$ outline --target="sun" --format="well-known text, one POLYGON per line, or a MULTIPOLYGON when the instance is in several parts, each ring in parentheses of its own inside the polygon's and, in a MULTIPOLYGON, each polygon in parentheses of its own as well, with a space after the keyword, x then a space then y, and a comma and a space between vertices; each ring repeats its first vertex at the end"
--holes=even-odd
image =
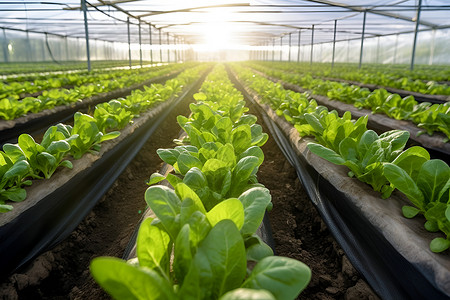
POLYGON ((209 22, 204 24, 203 28, 204 42, 204 47, 209 50, 214 51, 226 49, 230 46, 231 33, 228 26, 226 22, 209 22))

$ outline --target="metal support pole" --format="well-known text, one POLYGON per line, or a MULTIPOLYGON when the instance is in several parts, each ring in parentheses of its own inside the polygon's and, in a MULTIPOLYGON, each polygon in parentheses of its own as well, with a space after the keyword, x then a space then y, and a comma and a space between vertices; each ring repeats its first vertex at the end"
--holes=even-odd
POLYGON ((143 65, 143 61, 142 48, 142 44, 141 27, 141 22, 139 17, 138 19, 138 24, 139 40, 139 45, 140 61, 140 66, 142 69, 143 65))
POLYGON ((335 56, 335 51, 336 37, 337 21, 336 19, 334 22, 334 29, 333 42, 332 59, 332 63, 331 68, 334 68, 335 56))
POLYGON ((29 37, 29 33, 27 29, 26 31, 27 48, 27 61, 33 61, 32 56, 33 50, 32 52, 31 45, 29 37))
POLYGON ((376 63, 379 63, 379 59, 380 43, 380 36, 377 37, 377 42, 376 57, 376 63))
POLYGON ((311 41, 311 47, 310 62, 310 66, 312 66, 313 60, 313 53, 314 37, 314 25, 312 25, 311 41))
POLYGON ((419 24, 420 20, 420 16, 422 0, 419 0, 418 5, 416 20, 416 24, 415 27, 413 44, 411 61, 410 68, 411 72, 412 71, 414 67, 414 63, 415 57, 416 47, 418 31, 419 24))
POLYGON ((9 62, 9 52, 8 43, 9 45, 6 35, 5 28, 3 28, 3 35, 4 39, 3 46, 3 50, 4 62, 9 62))
POLYGON ((168 61, 170 64, 170 43, 169 34, 167 31, 166 35, 167 41, 167 51, 168 61))
POLYGON ((300 61, 300 53, 301 37, 301 30, 299 30, 298 35, 298 48, 297 59, 297 63, 301 62, 300 61))
POLYGON ((130 30, 130 23, 129 19, 131 18, 127 17, 127 26, 128 40, 128 44, 129 60, 129 67, 131 70, 132 66, 131 49, 131 45, 130 30))
POLYGON ((83 9, 84 21, 85 32, 86 46, 87 64, 88 70, 90 73, 91 69, 90 53, 89 42, 89 35, 87 17, 87 13, 86 0, 81 0, 82 8, 83 9))
POLYGON ((150 23, 149 25, 149 37, 150 53, 150 61, 152 65, 153 63, 153 58, 152 43, 152 31, 151 27, 152 27, 150 23))
POLYGON ((67 36, 63 37, 65 38, 65 42, 66 56, 66 61, 69 61, 70 56, 69 55, 69 49, 68 42, 68 38, 67 36))
POLYGON ((273 39, 272 48, 272 63, 274 61, 275 49, 275 39, 273 39))
POLYGON ((289 33, 289 49, 288 60, 290 63, 291 59, 291 33, 289 33))
POLYGON ((177 39, 174 35, 174 46, 175 62, 179 61, 178 60, 177 45, 177 39))
POLYGON ((396 35, 396 40, 395 44, 394 53, 393 63, 396 64, 396 60, 397 52, 398 42, 399 34, 396 35))
POLYGON ((283 44, 282 39, 283 41, 283 36, 281 36, 280 39, 280 63, 282 60, 282 50, 283 44))
POLYGON ((361 39, 360 55, 359 64, 359 69, 360 69, 362 65, 363 51, 364 37, 365 33, 366 17, 366 11, 364 11, 363 18, 362 36, 361 39))
POLYGON ((162 36, 161 29, 159 29, 159 40, 160 56, 160 61, 162 64, 163 59, 162 61, 162 36))

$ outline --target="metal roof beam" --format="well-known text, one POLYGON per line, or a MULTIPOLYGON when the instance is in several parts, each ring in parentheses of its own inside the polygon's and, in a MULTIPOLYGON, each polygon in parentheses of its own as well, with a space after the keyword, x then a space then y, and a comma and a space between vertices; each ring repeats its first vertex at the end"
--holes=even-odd
MULTIPOLYGON (((410 18, 402 15, 379 11, 373 11, 369 8, 360 7, 354 6, 347 6, 346 4, 325 0, 308 0, 306 1, 313 2, 343 8, 358 12, 362 12, 366 11, 371 13, 388 17, 390 17, 407 21, 411 22, 415 22, 415 18, 410 18)), ((420 21, 419 24, 422 25, 434 28, 439 26, 436 24, 424 21, 420 21)))
POLYGON ((216 5, 204 6, 187 8, 175 10, 165 11, 161 11, 144 14, 137 16, 141 18, 146 17, 157 15, 172 13, 185 12, 189 12, 193 10, 203 9, 210 8, 232 7, 234 7, 250 6, 250 3, 236 3, 232 4, 226 4, 216 5))
MULTIPOLYGON (((95 7, 111 5, 112 6, 118 4, 133 2, 138 1, 140 0, 117 0, 115 1, 99 1, 99 3, 95 4, 90 4, 91 7, 95 7)), ((65 10, 79 10, 83 7, 79 6, 76 6, 78 7, 74 7, 62 8, 65 10)))

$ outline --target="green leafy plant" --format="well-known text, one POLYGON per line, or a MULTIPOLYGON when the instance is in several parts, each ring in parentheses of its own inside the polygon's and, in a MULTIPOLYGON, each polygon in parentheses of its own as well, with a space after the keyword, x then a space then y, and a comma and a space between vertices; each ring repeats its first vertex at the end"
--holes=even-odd
MULTIPOLYGON (((256 145, 237 151, 231 142, 221 143, 226 140, 233 142, 233 125, 239 128, 243 122, 253 122, 253 117, 234 118, 217 116, 217 112, 203 105, 193 106, 192 118, 180 118, 182 126, 190 122, 197 139, 188 138, 183 141, 196 141, 197 145, 185 145, 169 149, 158 149, 159 156, 174 167, 176 175, 170 174, 166 177, 156 173, 151 176, 148 184, 154 184, 166 178, 175 190, 162 186, 150 186, 145 193, 145 200, 156 216, 156 220, 148 218, 141 224, 137 240, 137 258, 127 262, 113 258, 95 258, 91 264, 91 271, 97 282, 115 298, 150 299, 237 299, 244 297, 252 299, 294 299, 307 285, 311 276, 311 270, 301 262, 288 258, 272 256, 272 250, 255 234, 271 201, 269 191, 260 185, 246 188, 244 192, 238 193, 254 174, 264 158, 261 149, 256 145), (255 261, 256 265, 250 270, 247 261, 255 261), (212 201, 210 194, 221 194, 212 201), (234 195, 228 196, 234 188, 234 195), (232 186, 233 181, 237 187, 232 186)), ((206 101, 209 94, 218 93, 216 89, 212 92, 197 96, 197 100, 206 101)), ((223 83, 224 72, 212 75, 223 83)), ((258 129, 257 137, 261 135, 258 129)), ((212 83, 217 84, 217 79, 212 83)))
POLYGON ((427 160, 429 156, 424 158, 416 170, 406 168, 393 164, 385 164, 384 169, 384 174, 393 186, 405 194, 414 206, 403 206, 402 210, 405 217, 411 218, 419 214, 423 214, 427 220, 425 228, 430 231, 436 231, 441 230, 446 236, 446 238, 436 238, 431 242, 430 247, 433 252, 442 252, 450 247, 450 200, 449 196, 450 182, 450 167, 444 162, 437 159, 427 160))

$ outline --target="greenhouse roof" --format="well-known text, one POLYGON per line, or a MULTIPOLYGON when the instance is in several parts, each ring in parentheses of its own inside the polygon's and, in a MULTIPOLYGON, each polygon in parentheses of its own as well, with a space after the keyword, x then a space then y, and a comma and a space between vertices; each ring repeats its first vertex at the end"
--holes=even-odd
MULTIPOLYGON (((309 1, 265 0, 246 1, 234 0, 193 0, 189 1, 171 0, 161 1, 139 0, 88 0, 87 5, 87 20, 90 38, 109 41, 128 42, 127 18, 130 22, 131 42, 137 43, 139 39, 137 24, 141 21, 142 42, 148 41, 150 24, 154 35, 160 29, 165 39, 169 35, 190 44, 212 44, 220 47, 228 44, 251 45, 261 45, 271 43, 276 39, 290 34, 293 43, 298 43, 298 35, 310 30, 314 27, 314 43, 331 42, 334 37, 334 27, 336 23, 336 41, 361 39, 364 18, 366 14, 365 38, 411 32, 415 29, 419 0, 361 0, 356 2, 348 0, 313 0, 309 1)), ((1 1, 0 6, 0 27, 8 29, 85 38, 84 15, 80 1, 71 0, 64 2, 45 2, 28 0, 26 1, 1 1)), ((418 31, 450 28, 450 6, 447 0, 422 0, 418 31)), ((310 43, 308 39, 302 38, 300 43, 310 43)))

